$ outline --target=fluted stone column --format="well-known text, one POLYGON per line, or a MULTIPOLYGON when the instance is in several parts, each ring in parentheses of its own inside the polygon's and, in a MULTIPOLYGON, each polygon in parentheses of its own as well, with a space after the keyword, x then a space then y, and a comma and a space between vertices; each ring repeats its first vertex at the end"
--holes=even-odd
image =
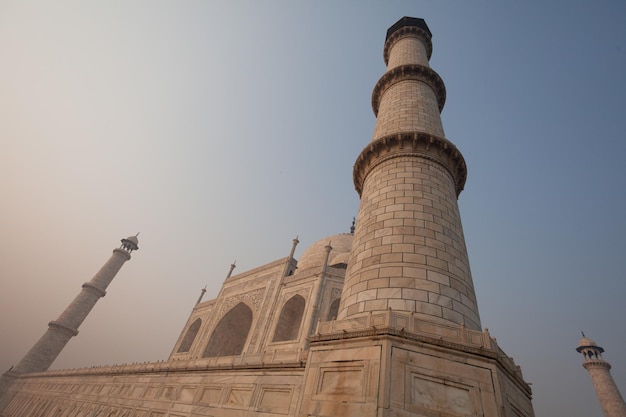
POLYGON ((338 319, 352 318, 389 309, 410 312, 422 319, 444 324, 462 325, 478 331, 481 327, 457 201, 466 179, 465 161, 455 146, 445 138, 440 116, 445 100, 445 87, 438 74, 429 67, 429 59, 432 51, 431 34, 423 19, 405 17, 388 30, 384 50, 387 70, 373 90, 372 103, 377 119, 372 141, 360 154, 354 166, 354 182, 361 199, 350 261, 346 275, 338 319))
POLYGON ((110 258, 90 281, 82 285, 82 290, 56 320, 50 322, 45 333, 16 366, 4 374, 0 380, 0 399, 4 395, 15 379, 22 374, 47 371, 52 364, 72 337, 78 334, 78 329, 98 300, 106 294, 106 289, 125 262, 131 258, 131 252, 138 249, 138 240, 135 235, 126 239, 122 239, 122 247, 114 249, 110 258))
POLYGON ((595 342, 583 336, 576 350, 584 356, 583 367, 589 372, 595 390, 605 417, 626 417, 626 404, 610 373, 611 365, 602 358, 603 348, 598 346, 595 342))

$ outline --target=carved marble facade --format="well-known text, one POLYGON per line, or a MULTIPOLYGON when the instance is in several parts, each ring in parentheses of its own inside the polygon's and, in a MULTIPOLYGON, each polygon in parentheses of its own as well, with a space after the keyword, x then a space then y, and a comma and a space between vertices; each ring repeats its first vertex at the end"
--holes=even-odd
POLYGON ((529 388, 522 378, 520 369, 502 351, 488 332, 472 330, 459 326, 425 322, 415 315, 392 311, 346 320, 327 320, 332 303, 340 298, 345 266, 341 263, 330 264, 350 247, 353 235, 343 234, 320 240, 304 253, 300 262, 288 257, 226 279, 217 298, 196 304, 167 361, 56 371, 28 375, 20 379, 16 387, 17 394, 1 415, 66 417, 81 416, 149 417, 252 416, 377 416, 380 409, 390 416, 533 416, 529 388), (237 355, 202 357, 221 320, 242 303, 251 310, 253 316, 242 352, 237 355), (273 341, 282 310, 295 297, 304 298, 305 305, 293 340, 273 341), (329 255, 329 265, 323 265, 324 257, 319 249, 330 241, 336 243, 329 255), (180 349, 192 325, 197 327, 195 336, 186 349, 180 349))

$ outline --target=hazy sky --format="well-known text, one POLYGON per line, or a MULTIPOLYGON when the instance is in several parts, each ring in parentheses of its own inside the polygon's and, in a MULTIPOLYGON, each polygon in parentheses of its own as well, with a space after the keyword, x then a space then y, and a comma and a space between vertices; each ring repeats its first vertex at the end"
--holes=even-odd
POLYGON ((386 29, 404 15, 424 18, 433 33, 432 65, 447 86, 447 101, 442 115, 446 136, 460 148, 468 164, 468 181, 459 201, 483 325, 521 366, 526 380, 532 383, 536 416, 601 417, 601 411, 576 347, 582 330, 604 348, 617 384, 626 395, 626 200, 624 162, 626 154, 626 2, 620 1, 330 1, 147 1, 0 2, 0 370, 15 364, 103 264, 122 238, 140 232, 140 249, 124 267, 52 368, 62 368, 167 359, 202 287, 208 285, 206 299, 216 296, 232 261, 237 259, 235 274, 287 255, 296 234, 301 242, 296 254, 323 237, 348 231, 359 202, 352 181, 352 166, 362 148, 371 140, 375 120, 370 103, 372 89, 385 70, 382 53, 386 29))

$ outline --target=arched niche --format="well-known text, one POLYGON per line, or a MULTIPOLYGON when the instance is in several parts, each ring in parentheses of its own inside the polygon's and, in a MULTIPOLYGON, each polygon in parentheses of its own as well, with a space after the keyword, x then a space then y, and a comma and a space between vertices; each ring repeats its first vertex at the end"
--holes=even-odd
POLYGON ((327 317, 327 321, 334 320, 336 319, 339 310, 340 298, 336 298, 330 305, 327 317))
POLYGON ((191 324, 185 334, 177 352, 178 353, 188 352, 191 347, 201 326, 202 322, 200 318, 198 318, 191 324))
POLYGON ((233 356, 241 354, 248 336, 252 322, 253 315, 251 310, 245 303, 241 302, 229 311, 218 323, 203 354, 203 357, 210 357, 233 356))
POLYGON ((304 298, 299 295, 293 295, 284 305, 281 311, 272 342, 277 342, 293 340, 298 338, 300 327, 303 316, 306 303, 304 298))

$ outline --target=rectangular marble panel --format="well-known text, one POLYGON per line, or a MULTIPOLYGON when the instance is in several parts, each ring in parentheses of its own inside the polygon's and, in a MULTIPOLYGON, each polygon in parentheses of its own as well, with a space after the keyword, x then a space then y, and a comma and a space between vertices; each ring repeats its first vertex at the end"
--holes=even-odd
POLYGON ((371 319, 371 326, 382 327, 386 326, 386 318, 387 318, 385 314, 372 314, 371 319))
POLYGON ((161 392, 160 397, 162 399, 170 400, 174 400, 176 396, 176 386, 165 386, 161 392))
POLYGON ((199 402, 202 404, 215 405, 219 404, 220 399, 222 392, 222 386, 209 386, 205 387, 204 386, 199 402))
POLYGON ((143 385, 138 385, 134 387, 130 395, 130 397, 135 398, 141 398, 144 392, 146 387, 143 385))
POLYGON ((232 387, 229 392, 225 401, 224 405, 228 407, 241 408, 246 408, 250 405, 250 401, 252 397, 253 387, 232 387))
POLYGON ((391 321, 391 327, 402 328, 409 330, 410 322, 410 317, 408 316, 403 315, 399 314, 392 314, 391 321))
POLYGON ((120 396, 125 397, 129 394, 131 387, 130 385, 123 385, 121 388, 120 392, 120 396))
POLYGON ((316 394, 313 398, 320 399, 346 400, 357 401, 362 400, 365 395, 365 364, 352 365, 321 366, 319 370, 316 394))
POLYGON ((182 402, 192 402, 195 396, 195 394, 197 390, 197 386, 183 386, 178 395, 178 400, 182 402))
POLYGON ((418 332, 428 333, 432 335, 439 336, 451 340, 456 341, 460 341, 460 328, 451 327, 439 324, 424 322, 423 320, 415 319, 415 327, 418 332))
POLYGON ((337 322, 338 321, 333 322, 334 324, 334 330, 345 330, 358 329, 367 327, 367 323, 368 319, 367 317, 359 317, 359 318, 344 320, 337 322))
POLYGON ((482 346, 484 345, 483 334, 478 332, 468 331, 469 341, 469 343, 475 345, 482 346))
POLYGON ((293 394, 293 389, 288 386, 265 386, 261 388, 258 409, 259 411, 280 414, 288 414, 293 394))
POLYGON ((439 413, 443 416, 462 416, 473 415, 474 407, 472 396, 470 392, 471 387, 463 386, 459 384, 452 384, 448 381, 440 380, 435 379, 416 374, 412 374, 410 384, 410 403, 408 408, 431 410, 439 413))
POLYGON ((150 399, 155 398, 158 390, 158 386, 151 386, 147 388, 144 394, 144 398, 146 398, 150 399))

